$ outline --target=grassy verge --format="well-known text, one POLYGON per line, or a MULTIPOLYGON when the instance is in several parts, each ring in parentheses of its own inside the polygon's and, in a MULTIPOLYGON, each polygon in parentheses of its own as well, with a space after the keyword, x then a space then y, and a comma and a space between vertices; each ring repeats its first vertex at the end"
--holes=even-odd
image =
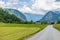
POLYGON ((1 24, 0 27, 0 40, 18 40, 19 38, 19 40, 25 37, 27 37, 41 30, 47 26, 43 24, 44 25, 36 24, 1 24))
POLYGON ((60 24, 54 24, 54 28, 55 28, 60 31, 60 24))

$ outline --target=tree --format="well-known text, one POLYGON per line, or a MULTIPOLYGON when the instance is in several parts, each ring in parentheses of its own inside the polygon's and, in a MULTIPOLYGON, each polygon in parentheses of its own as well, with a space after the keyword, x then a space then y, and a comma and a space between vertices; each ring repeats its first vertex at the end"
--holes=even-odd
POLYGON ((60 20, 56 23, 60 24, 60 20))

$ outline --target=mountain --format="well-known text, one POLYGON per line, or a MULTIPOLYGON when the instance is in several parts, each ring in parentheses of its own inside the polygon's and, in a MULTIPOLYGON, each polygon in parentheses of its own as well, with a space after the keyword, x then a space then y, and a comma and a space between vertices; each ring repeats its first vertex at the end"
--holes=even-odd
POLYGON ((51 10, 55 13, 56 13, 60 20, 60 9, 58 8, 59 9, 51 10))
POLYGON ((24 13, 24 14, 29 22, 30 21, 32 20, 34 22, 38 21, 44 16, 40 14, 36 14, 28 13, 24 13))
POLYGON ((21 12, 15 9, 11 9, 5 8, 7 9, 3 9, 6 11, 10 13, 10 14, 14 14, 15 15, 19 18, 24 21, 27 21, 26 16, 21 12))
POLYGON ((23 13, 15 9, 3 9, 5 10, 11 14, 14 14, 18 17, 24 21, 31 21, 32 20, 34 22, 39 21, 39 20, 43 22, 49 21, 47 22, 51 21, 49 22, 54 22, 60 19, 60 9, 56 9, 48 12, 44 15, 38 14, 27 13, 23 13))
POLYGON ((46 14, 40 21, 43 22, 49 22, 47 23, 55 22, 59 20, 60 20, 58 14, 57 14, 54 12, 50 11, 47 13, 46 14))
POLYGON ((30 21, 33 20, 31 21, 35 22, 41 19, 43 15, 37 14, 27 13, 23 13, 15 9, 3 9, 5 10, 11 14, 14 14, 21 19, 25 21, 30 21))
POLYGON ((0 22, 7 23, 22 23, 22 20, 13 14, 10 14, 1 8, 0 9, 0 22))

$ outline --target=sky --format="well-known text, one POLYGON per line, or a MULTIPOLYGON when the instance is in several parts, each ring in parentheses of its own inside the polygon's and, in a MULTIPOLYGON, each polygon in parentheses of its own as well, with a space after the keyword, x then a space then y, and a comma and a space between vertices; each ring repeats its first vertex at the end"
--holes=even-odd
POLYGON ((60 8, 60 0, 0 0, 0 7, 5 8, 9 8, 16 9, 24 13, 29 13, 38 14, 42 14, 43 15, 48 11, 55 9, 60 8))

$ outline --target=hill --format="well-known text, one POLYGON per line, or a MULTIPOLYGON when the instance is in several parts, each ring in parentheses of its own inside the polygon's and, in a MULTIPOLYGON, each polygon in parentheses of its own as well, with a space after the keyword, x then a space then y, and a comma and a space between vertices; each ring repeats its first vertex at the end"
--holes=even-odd
POLYGON ((4 10, 11 14, 14 14, 15 15, 23 21, 27 21, 26 18, 26 16, 21 12, 15 9, 11 9, 5 8, 4 10))
POLYGON ((15 9, 3 9, 5 10, 11 14, 11 13, 16 15, 18 17, 24 21, 31 21, 31 19, 34 23, 35 22, 41 19, 43 15, 37 14, 27 13, 23 13, 15 9))
POLYGON ((22 23, 22 20, 13 14, 10 14, 6 11, 1 8, 0 9, 0 22, 7 23, 22 23))
POLYGON ((50 11, 47 13, 46 14, 40 21, 43 22, 54 23, 60 20, 58 14, 57 14, 54 12, 50 11))

